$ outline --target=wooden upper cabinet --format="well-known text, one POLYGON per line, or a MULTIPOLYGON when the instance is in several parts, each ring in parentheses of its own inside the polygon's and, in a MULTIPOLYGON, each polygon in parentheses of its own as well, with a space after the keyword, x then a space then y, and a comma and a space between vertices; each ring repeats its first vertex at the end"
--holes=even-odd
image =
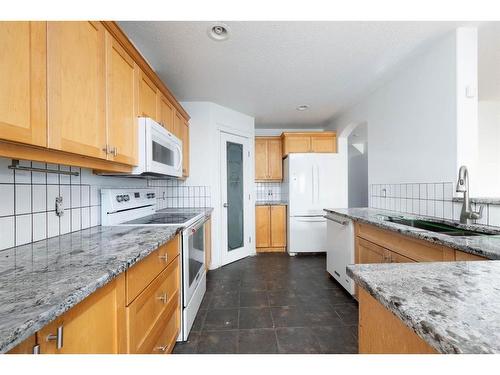
POLYGON ((272 181, 282 180, 282 162, 281 137, 255 137, 255 180, 259 181, 263 181, 274 180, 272 181))
POLYGON ((291 153, 337 153, 337 144, 336 133, 331 131, 326 131, 324 132, 312 132, 308 133, 302 132, 286 132, 282 134, 283 150, 283 157, 285 157, 291 153))
POLYGON ((48 22, 47 29, 48 110, 49 148, 65 151, 98 158, 107 158, 106 147, 105 88, 105 29, 100 22, 48 22))
POLYGON ((174 134, 174 129, 175 125, 174 121, 175 115, 175 108, 165 96, 160 93, 158 96, 159 121, 160 124, 170 132, 174 134))
POLYGON ((149 79, 143 71, 139 70, 138 73, 139 100, 139 109, 138 114, 142 117, 148 117, 153 119, 158 122, 162 120, 159 119, 159 113, 157 100, 158 90, 154 83, 149 79))
POLYGON ((0 22, 0 74, 1 78, 0 91, 0 139, 40 146, 47 146, 46 114, 46 22, 0 22))
POLYGON ((270 232, 271 228, 270 219, 270 210, 269 206, 256 206, 256 248, 266 248, 270 247, 270 232))
POLYGON ((137 95, 136 66, 133 60, 115 39, 108 33, 106 33, 106 81, 107 103, 107 144, 110 151, 108 158, 114 161, 131 165, 136 165, 138 156, 137 133, 137 95))
POLYGON ((185 120, 183 120, 182 124, 182 128, 181 139, 183 143, 183 166, 182 173, 183 177, 188 177, 189 175, 190 159, 189 153, 190 155, 190 144, 189 133, 190 135, 189 123, 185 120))
POLYGON ((321 132, 323 133, 315 134, 311 135, 311 152, 316 153, 337 153, 336 138, 336 132, 321 132))
POLYGON ((177 137, 182 140, 183 129, 184 119, 180 113, 176 112, 175 115, 174 120, 174 124, 172 133, 177 137))
POLYGON ((126 338, 124 330, 125 324, 125 294, 123 286, 123 274, 115 280, 97 291, 51 323, 37 332, 37 341, 40 346, 40 354, 112 354, 123 353, 126 348, 126 338), (62 333, 62 346, 58 348, 57 343, 57 335, 62 333), (52 340, 46 340, 49 336, 52 340))
POLYGON ((255 137, 255 180, 266 180, 268 176, 268 161, 267 146, 267 142, 266 138, 255 137))

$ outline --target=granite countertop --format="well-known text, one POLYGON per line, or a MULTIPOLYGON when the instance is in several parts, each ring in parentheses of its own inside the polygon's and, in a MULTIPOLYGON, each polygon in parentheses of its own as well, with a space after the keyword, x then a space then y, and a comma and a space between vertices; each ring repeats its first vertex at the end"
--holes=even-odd
MULTIPOLYGON (((460 225, 461 228, 472 230, 479 230, 491 233, 498 233, 498 235, 475 236, 467 237, 451 236, 390 222, 384 220, 382 216, 402 216, 410 218, 419 218, 429 220, 429 218, 399 212, 370 208, 350 208, 346 209, 324 209, 328 213, 334 213, 353 220, 374 225, 381 228, 419 239, 442 245, 472 254, 496 260, 500 260, 500 229, 481 225, 460 225)), ((444 223, 450 223, 450 221, 442 220, 431 220, 444 223)))
MULTIPOLYGON (((0 353, 6 352, 64 313, 156 249, 173 238, 183 228, 175 226, 122 226, 106 227, 98 226, 87 229, 0 251, 0 353)), ((195 209, 201 214, 209 215, 213 209, 195 209)), ((193 212, 193 208, 185 211, 193 212)))
POLYGON ((440 353, 500 353, 500 268, 500 261, 480 261, 478 262, 451 262, 349 265, 346 273, 377 300, 400 319, 420 337, 440 353))
POLYGON ((284 200, 256 200, 255 204, 258 206, 269 205, 288 205, 288 202, 284 200))

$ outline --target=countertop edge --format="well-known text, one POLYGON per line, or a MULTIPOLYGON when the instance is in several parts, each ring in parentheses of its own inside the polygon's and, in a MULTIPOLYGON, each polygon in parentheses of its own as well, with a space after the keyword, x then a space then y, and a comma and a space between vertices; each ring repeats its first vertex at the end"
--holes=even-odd
POLYGON ((76 290, 71 293, 62 301, 54 307, 49 309, 35 318, 28 321, 14 330, 9 338, 2 340, 5 344, 0 347, 0 353, 6 353, 15 347, 53 321, 87 298, 92 294, 112 281, 118 276, 137 263, 149 255, 154 251, 171 240, 184 228, 180 226, 163 240, 149 246, 141 251, 137 256, 130 259, 123 263, 117 268, 110 270, 100 278, 86 287, 76 290))
POLYGON ((355 282, 376 300, 384 306, 387 310, 391 312, 412 331, 429 345, 440 353, 443 354, 458 354, 462 353, 459 348, 458 348, 452 344, 446 345, 442 341, 437 340, 435 336, 440 334, 433 331, 433 327, 428 325, 424 327, 422 326, 422 322, 415 322, 410 319, 396 306, 390 301, 380 294, 373 288, 369 284, 362 276, 355 272, 355 265, 347 265, 347 275, 352 278, 355 282))
POLYGON ((366 224, 373 225, 380 228, 409 237, 426 241, 434 244, 441 245, 471 254, 486 257, 491 260, 500 260, 500 254, 486 251, 482 249, 467 247, 442 238, 439 238, 431 234, 432 232, 421 230, 417 231, 407 230, 390 225, 388 225, 381 221, 376 221, 345 213, 336 211, 335 209, 324 209, 325 212, 333 213, 340 216, 356 221, 362 222, 366 224))

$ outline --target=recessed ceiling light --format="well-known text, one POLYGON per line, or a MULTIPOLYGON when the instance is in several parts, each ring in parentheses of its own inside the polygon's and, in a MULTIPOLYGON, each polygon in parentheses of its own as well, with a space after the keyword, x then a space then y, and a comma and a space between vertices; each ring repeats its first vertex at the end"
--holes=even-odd
POLYGON ((305 104, 304 105, 300 105, 296 107, 296 110, 300 111, 304 111, 309 109, 310 107, 309 105, 305 104))
POLYGON ((228 26, 227 25, 223 23, 217 22, 208 28, 207 32, 209 37, 214 40, 217 41, 223 41, 228 39, 230 30, 228 26))

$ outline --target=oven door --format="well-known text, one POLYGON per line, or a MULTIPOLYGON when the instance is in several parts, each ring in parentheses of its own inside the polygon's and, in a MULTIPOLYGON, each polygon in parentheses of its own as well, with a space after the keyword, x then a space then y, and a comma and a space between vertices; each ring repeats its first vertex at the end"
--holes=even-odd
POLYGON ((184 308, 188 305, 195 290, 205 271, 205 246, 204 225, 205 219, 202 219, 192 226, 183 230, 183 266, 184 308))
POLYGON ((176 137, 160 125, 149 118, 146 124, 145 144, 146 158, 145 173, 174 176, 178 177, 182 176, 182 142, 176 137))

